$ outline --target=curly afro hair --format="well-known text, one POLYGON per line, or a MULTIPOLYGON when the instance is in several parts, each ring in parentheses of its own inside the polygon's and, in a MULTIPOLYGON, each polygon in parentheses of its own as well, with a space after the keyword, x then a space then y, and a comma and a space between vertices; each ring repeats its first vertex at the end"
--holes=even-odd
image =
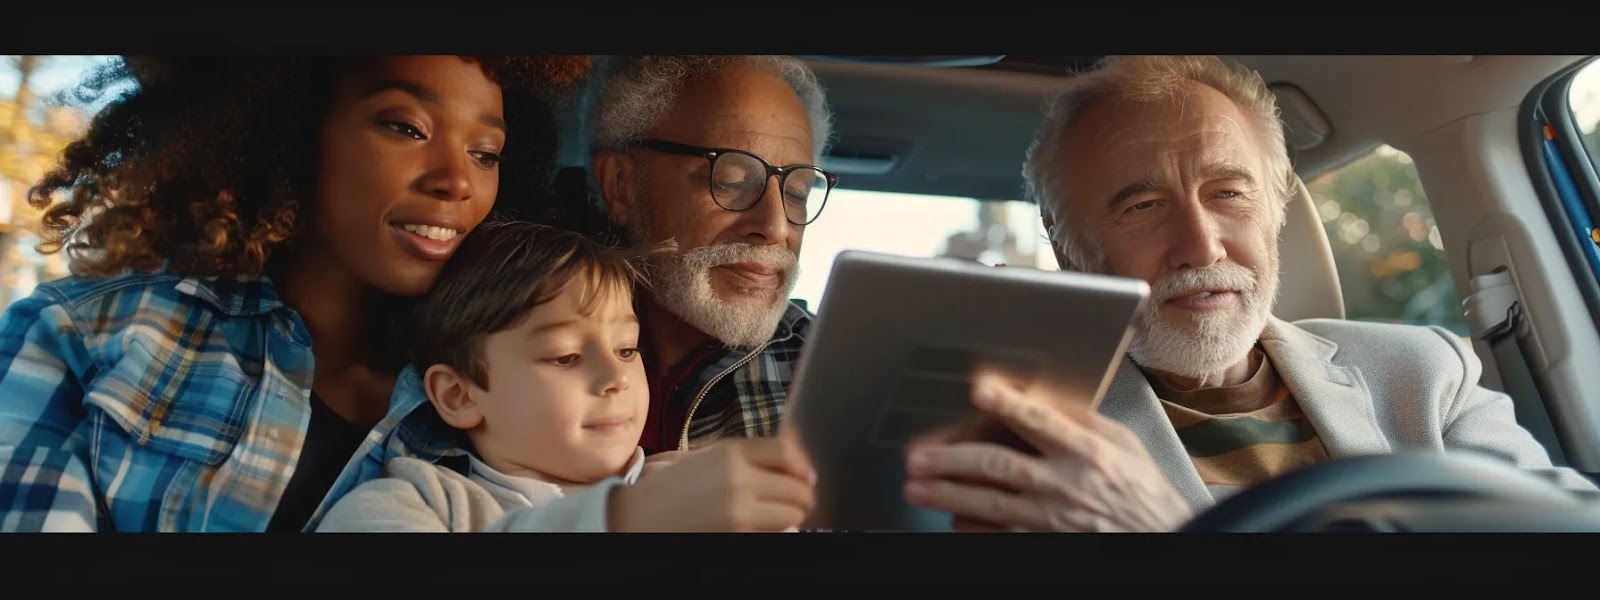
MULTIPOLYGON (((70 93, 78 102, 93 103, 115 90, 127 88, 95 115, 85 136, 65 147, 59 164, 28 192, 31 205, 45 209, 42 252, 67 251, 74 274, 104 277, 130 271, 148 272, 163 268, 180 275, 252 278, 275 271, 274 251, 295 238, 302 205, 314 192, 319 132, 340 78, 377 57, 125 57, 94 72, 70 93)), ((584 56, 471 56, 502 89, 509 130, 495 212, 509 217, 539 219, 546 214, 557 165, 557 116, 590 66, 584 56)))

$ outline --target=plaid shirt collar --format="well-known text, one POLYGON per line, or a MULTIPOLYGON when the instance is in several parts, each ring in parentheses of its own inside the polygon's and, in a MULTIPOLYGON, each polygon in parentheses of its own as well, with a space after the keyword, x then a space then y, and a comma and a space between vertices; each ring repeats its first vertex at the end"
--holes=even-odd
POLYGON ((233 317, 260 316, 284 306, 270 280, 264 277, 259 279, 242 281, 217 277, 182 279, 176 286, 177 291, 200 300, 220 312, 233 317))
POLYGON ((781 420, 789 387, 803 347, 807 330, 815 318, 810 312, 790 303, 770 340, 759 347, 745 351, 724 348, 719 355, 705 361, 697 374, 690 377, 693 384, 680 387, 681 401, 693 406, 696 397, 704 398, 703 406, 692 412, 688 426, 688 443, 695 444, 727 436, 746 437, 770 435, 776 432, 781 420))

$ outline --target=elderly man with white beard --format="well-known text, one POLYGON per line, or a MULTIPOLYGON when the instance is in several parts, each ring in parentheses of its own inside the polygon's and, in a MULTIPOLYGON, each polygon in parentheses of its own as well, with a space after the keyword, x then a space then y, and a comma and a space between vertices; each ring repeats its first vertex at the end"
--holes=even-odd
POLYGON ((1294 181, 1274 98, 1258 74, 1213 57, 1162 56, 1116 58, 1072 79, 1053 103, 1024 164, 1024 175, 1063 268, 1141 278, 1152 286, 1152 298, 1136 323, 1136 333, 1097 413, 1074 403, 1050 407, 1023 399, 1004 385, 981 389, 976 399, 1037 449, 1037 456, 974 441, 934 440, 910 450, 907 496, 918 504, 954 513, 958 529, 1017 531, 1160 531, 1177 529, 1195 513, 1244 488, 1326 460, 1404 450, 1474 451, 1503 459, 1575 492, 1595 492, 1595 485, 1573 470, 1553 466, 1545 450, 1516 422, 1509 397, 1478 385, 1482 366, 1470 347, 1443 328, 1318 319, 1289 323, 1271 316, 1278 288, 1278 237, 1294 181))
MULTIPOLYGON (((587 118, 591 164, 606 227, 635 245, 675 242, 678 251, 658 256, 650 265, 650 287, 637 295, 641 328, 640 351, 646 366, 651 403, 642 441, 652 469, 724 440, 773 445, 791 375, 813 315, 788 300, 798 273, 797 258, 806 225, 817 219, 837 178, 817 167, 831 128, 831 117, 822 88, 804 63, 789 56, 624 56, 600 61, 594 100, 587 118)), ((793 448, 780 453, 804 460, 793 448)))

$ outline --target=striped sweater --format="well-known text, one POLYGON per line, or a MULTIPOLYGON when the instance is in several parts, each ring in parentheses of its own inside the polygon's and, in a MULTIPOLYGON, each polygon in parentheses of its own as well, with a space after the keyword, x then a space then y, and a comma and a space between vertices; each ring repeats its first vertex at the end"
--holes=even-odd
POLYGON ((1218 500, 1247 487, 1328 459, 1328 455, 1317 433, 1274 368, 1271 361, 1259 348, 1252 349, 1252 362, 1260 362, 1250 379, 1237 385, 1183 390, 1172 389, 1150 373, 1146 374, 1178 436, 1204 482, 1218 500))

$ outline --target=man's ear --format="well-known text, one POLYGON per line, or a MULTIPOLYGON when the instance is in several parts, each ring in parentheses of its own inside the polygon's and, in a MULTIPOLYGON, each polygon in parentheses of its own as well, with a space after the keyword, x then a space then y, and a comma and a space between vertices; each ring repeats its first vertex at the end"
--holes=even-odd
MULTIPOLYGON (((1048 238, 1046 241, 1050 245, 1052 252, 1056 259, 1059 268, 1064 271, 1075 270, 1053 237, 1047 234, 1048 238)), ((1051 232, 1055 226, 1055 222, 1053 216, 1047 211, 1041 211, 1041 216, 1043 227, 1046 232, 1051 232)))
POLYGON ((463 430, 471 430, 483 422, 483 416, 478 405, 472 397, 473 383, 450 367, 442 364, 437 364, 427 368, 422 377, 423 386, 429 400, 446 423, 453 427, 463 430))
POLYGON ((624 227, 628 226, 630 217, 634 214, 635 190, 633 185, 636 180, 634 174, 636 164, 632 156, 618 150, 604 149, 595 153, 593 161, 594 173, 600 192, 604 209, 609 219, 613 224, 624 227))

